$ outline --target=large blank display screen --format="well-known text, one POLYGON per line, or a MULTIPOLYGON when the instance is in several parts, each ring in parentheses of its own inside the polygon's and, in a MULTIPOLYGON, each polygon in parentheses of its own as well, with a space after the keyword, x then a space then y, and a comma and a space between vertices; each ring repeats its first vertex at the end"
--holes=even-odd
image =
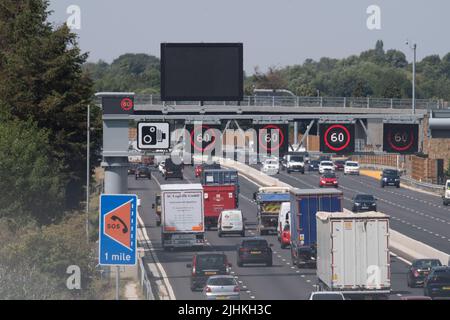
POLYGON ((239 101, 243 99, 243 45, 240 43, 163 43, 161 46, 161 100, 166 101, 239 101))

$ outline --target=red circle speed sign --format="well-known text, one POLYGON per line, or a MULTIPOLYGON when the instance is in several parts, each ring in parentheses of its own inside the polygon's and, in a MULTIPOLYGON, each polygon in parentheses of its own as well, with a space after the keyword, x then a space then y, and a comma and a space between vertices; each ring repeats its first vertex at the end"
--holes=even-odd
POLYGON ((412 129, 410 132, 406 131, 399 133, 401 132, 396 132, 394 136, 391 129, 388 134, 388 142, 391 148, 396 151, 399 152, 403 152, 410 149, 413 145, 415 140, 414 139, 414 134, 412 129))
POLYGON ((283 144, 285 139, 283 132, 279 126, 273 125, 269 125, 265 126, 259 130, 259 145, 264 149, 267 151, 272 152, 276 150, 279 150, 283 144), (278 134, 274 136, 271 134, 266 133, 265 135, 261 134, 265 132, 264 130, 269 130, 272 129, 277 130, 278 134), (271 147, 267 147, 268 143, 270 143, 271 147))
POLYGON ((210 127, 206 125, 201 125, 201 130, 196 129, 199 127, 194 126, 190 135, 191 135, 191 145, 198 151, 203 152, 207 150, 212 148, 216 139, 215 132, 211 131, 213 133, 211 137, 204 137, 204 133, 208 131, 210 127), (209 144, 204 147, 203 148, 204 143, 208 143, 209 144), (194 136, 197 132, 197 136, 195 138, 194 136))
POLYGON ((351 135, 349 130, 343 125, 336 124, 329 127, 326 131, 324 137, 324 142, 327 147, 331 150, 335 152, 339 152, 347 148, 351 141, 351 135))
POLYGON ((120 103, 120 107, 125 111, 130 111, 133 107, 133 103, 132 99, 128 98, 123 98, 120 103))

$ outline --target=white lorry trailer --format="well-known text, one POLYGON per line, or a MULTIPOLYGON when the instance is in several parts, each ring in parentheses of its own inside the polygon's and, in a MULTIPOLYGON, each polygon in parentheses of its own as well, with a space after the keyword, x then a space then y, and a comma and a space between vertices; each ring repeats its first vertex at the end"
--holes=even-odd
POLYGON ((202 185, 198 184, 172 184, 168 185, 161 185, 161 233, 162 245, 165 250, 173 248, 188 247, 194 247, 203 248, 205 241, 204 216, 204 198, 202 185))
POLYGON ((355 214, 344 208, 344 212, 318 212, 316 216, 317 228, 317 276, 319 281, 318 285, 321 290, 332 291, 339 291, 348 297, 373 298, 386 298, 390 293, 391 284, 390 279, 389 225, 389 216, 378 212, 369 212, 355 214))

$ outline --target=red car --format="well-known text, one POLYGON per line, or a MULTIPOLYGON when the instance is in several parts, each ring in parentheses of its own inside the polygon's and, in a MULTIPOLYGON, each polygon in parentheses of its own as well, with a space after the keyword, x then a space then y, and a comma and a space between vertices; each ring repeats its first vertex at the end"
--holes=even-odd
POLYGON ((200 177, 203 167, 202 169, 202 164, 195 166, 195 177, 200 177))
POLYGON ((319 187, 327 187, 329 186, 338 188, 338 181, 336 176, 335 173, 329 172, 327 172, 320 177, 319 187))
POLYGON ((281 248, 283 249, 289 246, 290 244, 290 238, 291 240, 290 231, 290 226, 286 224, 281 235, 281 248))

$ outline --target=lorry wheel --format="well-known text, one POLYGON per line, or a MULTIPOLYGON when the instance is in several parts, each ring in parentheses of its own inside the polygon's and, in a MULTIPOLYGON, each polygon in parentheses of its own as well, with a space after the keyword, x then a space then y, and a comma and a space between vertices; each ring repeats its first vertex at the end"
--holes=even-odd
POLYGON ((159 226, 157 227, 161 226, 161 221, 157 221, 156 224, 156 226, 159 226))
POLYGON ((271 258, 267 263, 266 266, 268 267, 272 267, 273 266, 273 262, 271 258))
POLYGON ((220 232, 218 232, 218 237, 221 238, 222 237, 222 233, 220 232))
POLYGON ((239 260, 237 262, 238 267, 243 267, 243 263, 239 260))
POLYGON ((286 245, 282 243, 281 245, 281 249, 285 249, 286 247, 286 245))
POLYGON ((244 230, 241 234, 241 237, 245 237, 245 232, 244 230))

